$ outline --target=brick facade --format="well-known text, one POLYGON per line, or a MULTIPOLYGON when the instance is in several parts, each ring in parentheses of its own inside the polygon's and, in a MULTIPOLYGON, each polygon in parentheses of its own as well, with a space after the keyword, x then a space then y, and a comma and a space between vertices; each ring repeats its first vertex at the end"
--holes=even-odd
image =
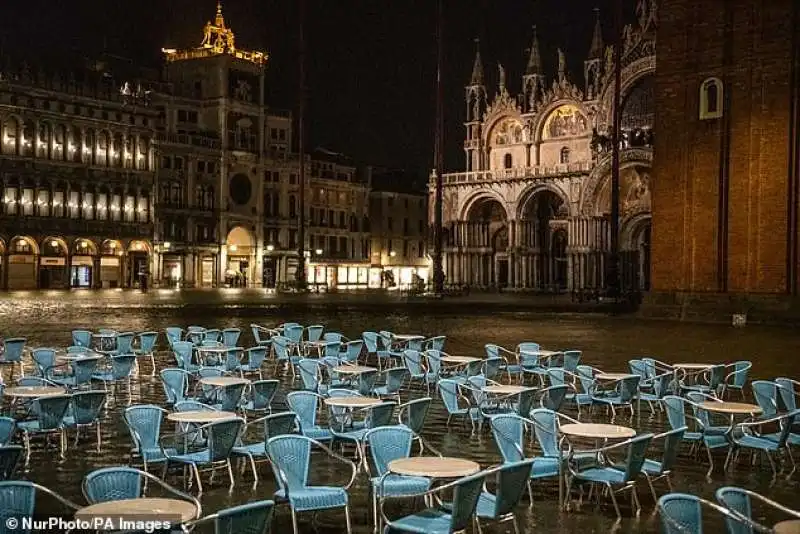
POLYGON ((797 0, 661 0, 659 10, 654 166, 652 252, 652 285, 656 293, 695 292, 797 294, 797 245, 798 143, 798 70, 800 33, 797 0), (703 81, 714 76, 724 82, 723 118, 699 120, 700 90, 703 81))

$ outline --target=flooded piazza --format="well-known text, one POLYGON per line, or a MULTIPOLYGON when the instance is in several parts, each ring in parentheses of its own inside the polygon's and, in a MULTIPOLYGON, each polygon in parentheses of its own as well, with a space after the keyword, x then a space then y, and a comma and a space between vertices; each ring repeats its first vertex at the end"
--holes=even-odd
MULTIPOLYGON (((625 316, 532 313, 458 299, 430 304, 356 295, 274 296, 258 291, 220 291, 206 292, 23 292, 0 296, 0 317, 3 337, 27 336, 29 347, 64 348, 71 344, 72 329, 132 331, 158 330, 157 369, 175 366, 163 331, 168 326, 202 325, 211 328, 239 327, 242 331, 239 346, 252 347, 251 322, 271 327, 290 320, 304 325, 317 324, 355 340, 366 330, 447 336, 445 350, 450 354, 485 357, 484 344, 493 343, 513 349, 519 342, 534 341, 549 349, 574 349, 582 351, 582 362, 610 372, 627 372, 629 359, 648 356, 670 363, 685 362, 715 363, 749 359, 753 364, 749 380, 799 376, 796 356, 800 341, 798 330, 750 326, 738 329, 727 326, 642 321, 625 316)), ((82 477, 96 468, 127 464, 132 441, 121 417, 127 401, 124 390, 116 399, 110 395, 102 423, 102 445, 98 453, 88 431, 76 446, 71 432, 65 459, 60 461, 52 448, 47 452, 35 441, 26 478, 57 491, 78 504, 85 503, 81 490, 82 477)), ((637 486, 643 510, 638 518, 631 514, 628 496, 619 498, 624 518, 618 523, 609 499, 603 499, 601 509, 586 499, 580 508, 559 512, 556 481, 533 481, 534 503, 529 509, 526 495, 518 513, 523 532, 660 532, 659 520, 645 481, 637 486)), ((799 473, 788 479, 781 473, 774 482, 767 464, 751 466, 742 461, 724 473, 722 466, 726 453, 714 453, 716 470, 706 479, 707 463, 704 451, 695 460, 683 450, 673 474, 674 491, 690 493, 712 500, 715 489, 729 484, 749 489, 796 508, 799 473)), ((445 455, 472 459, 485 468, 501 462, 488 424, 474 434, 459 419, 446 426, 447 413, 440 398, 434 397, 422 436, 445 455)), ((272 497, 275 486, 269 466, 260 464, 260 482, 254 487, 250 471, 236 472, 236 486, 229 492, 226 476, 217 476, 212 486, 204 476, 204 492, 199 497, 205 515, 230 506, 272 497)), ((349 492, 354 533, 373 532, 368 477, 360 472, 349 492)), ((133 379, 132 404, 166 404, 159 377, 149 376, 150 363, 142 359, 140 373, 133 379)), ((342 512, 335 510, 318 514, 300 514, 300 532, 345 533, 342 512)), ((629 424, 626 412, 617 416, 617 423, 633 426, 640 432, 660 432, 669 428, 664 414, 651 415, 643 403, 640 414, 629 424)), ((312 481, 335 484, 347 480, 339 464, 329 463, 323 456, 314 456, 312 481)), ((273 404, 274 411, 286 410, 285 394, 302 386, 284 370, 280 371, 281 388, 273 404)), ((291 520, 287 508, 278 507, 273 532, 291 532, 291 520)), ((426 395, 418 384, 402 389, 402 402, 426 395)), ((397 517, 411 508, 406 502, 397 501, 386 507, 390 517, 397 517)), ((582 414, 581 421, 608 422, 603 409, 582 414)), ((511 523, 485 525, 484 532, 512 532, 511 523)), ((175 487, 183 487, 179 476, 171 473, 166 480, 175 487)), ((753 517, 763 524, 773 524, 779 518, 753 517)), ((268 361, 264 378, 272 378, 274 366, 268 361)), ((172 432, 172 423, 165 421, 161 432, 172 432)), ((664 484, 655 486, 661 495, 668 491, 664 484)), ((9 368, 4 369, 5 381, 9 384, 9 368)), ((571 406, 564 413, 576 416, 571 406)))

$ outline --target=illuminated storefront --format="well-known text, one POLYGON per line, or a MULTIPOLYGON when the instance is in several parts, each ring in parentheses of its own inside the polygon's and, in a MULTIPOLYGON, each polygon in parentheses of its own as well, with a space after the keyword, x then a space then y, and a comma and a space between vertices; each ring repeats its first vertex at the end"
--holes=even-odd
POLYGON ((380 287, 380 269, 375 269, 365 264, 327 264, 309 263, 307 266, 307 282, 310 284, 326 284, 329 289, 337 288, 342 289, 349 289, 373 287, 380 287), (373 286, 373 281, 374 275, 373 271, 377 271, 378 284, 373 286))

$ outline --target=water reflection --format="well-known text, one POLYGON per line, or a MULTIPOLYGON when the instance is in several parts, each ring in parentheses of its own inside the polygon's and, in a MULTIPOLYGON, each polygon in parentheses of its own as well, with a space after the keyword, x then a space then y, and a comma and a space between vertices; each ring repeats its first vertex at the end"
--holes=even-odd
MULTIPOLYGON (((374 306, 359 297, 351 301, 321 297, 283 300, 243 291, 234 298, 226 293, 189 294, 155 291, 146 295, 130 292, 33 293, 9 295, 0 302, 3 336, 26 335, 30 346, 67 346, 70 342, 70 330, 84 327, 135 330, 156 329, 163 334, 158 345, 164 347, 163 329, 167 326, 200 325, 242 328, 244 343, 250 342, 249 323, 275 324, 289 319, 305 324, 325 324, 328 329, 356 338, 365 330, 389 329, 397 332, 447 335, 447 351, 462 355, 483 355, 483 344, 491 342, 510 347, 523 340, 534 340, 549 348, 574 348, 582 350, 584 361, 609 371, 625 371, 630 358, 650 355, 669 362, 687 361, 714 362, 748 359, 754 362, 751 379, 798 375, 794 357, 800 338, 794 330, 753 327, 741 329, 719 326, 645 322, 595 316, 545 316, 534 313, 483 311, 480 306, 405 306, 387 301, 374 306)), ((72 499, 83 503, 80 486, 83 475, 93 469, 127 462, 131 442, 121 418, 124 395, 116 403, 112 399, 104 419, 102 451, 96 452, 88 436, 76 447, 70 442, 66 461, 54 462, 52 454, 35 448, 28 478, 57 490, 72 499)), ((587 501, 579 511, 557 512, 557 486, 554 480, 534 483, 534 505, 521 511, 526 532, 658 532, 658 522, 646 484, 641 484, 639 494, 643 507, 640 518, 631 518, 628 506, 623 507, 624 520, 617 525, 610 502, 599 509, 587 501)), ((682 456, 673 479, 675 489, 713 498, 713 491, 723 485, 739 485, 758 491, 789 505, 796 503, 797 481, 780 478, 773 487, 768 465, 750 467, 742 463, 726 474, 718 469, 708 482, 704 455, 696 459, 682 456)), ((487 467, 500 461, 487 424, 482 434, 471 436, 469 428, 456 421, 445 427, 446 413, 439 399, 435 399, 426 424, 425 437, 444 454, 469 457, 487 467)), ((247 501, 271 497, 274 486, 268 466, 261 465, 261 483, 253 490, 250 473, 239 474, 234 492, 229 494, 226 487, 208 485, 201 499, 205 513, 247 501)), ((350 492, 355 533, 372 531, 367 479, 362 474, 350 492)), ((164 397, 158 378, 139 376, 133 388, 133 403, 163 403, 164 397)), ((321 513, 316 526, 318 532, 345 532, 340 512, 321 513)), ((639 430, 658 432, 667 428, 662 415, 651 418, 644 406, 639 430)), ((320 456, 314 458, 314 478, 324 481, 335 467, 320 456)), ((280 511, 278 533, 291 529, 288 515, 280 511)), ((172 366, 172 357, 162 351, 156 356, 159 367, 172 366)), ((281 376, 283 393, 293 388, 290 377, 281 376)), ((301 531, 313 531, 309 515, 303 519, 301 531)), ((422 390, 403 395, 403 401, 422 395, 422 390)), ((392 514, 403 513, 403 505, 388 507, 392 514)), ((486 532, 501 532, 512 527, 487 527, 486 532)), ((276 408, 283 409, 283 395, 277 396, 276 408)), ((722 523, 714 523, 711 531, 721 531, 722 523)), ((721 467, 724 453, 715 460, 721 467)), ((618 422, 625 424, 626 416, 620 415, 618 422)), ((596 414, 594 420, 605 420, 604 416, 596 414)))

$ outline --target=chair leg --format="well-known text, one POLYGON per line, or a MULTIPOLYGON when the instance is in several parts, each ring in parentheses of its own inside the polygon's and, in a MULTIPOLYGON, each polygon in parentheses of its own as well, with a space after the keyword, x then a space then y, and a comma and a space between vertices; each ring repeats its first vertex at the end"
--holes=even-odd
POLYGON ((297 519, 295 509, 290 506, 292 520, 293 532, 294 534, 298 534, 299 533, 297 519))
POLYGON ((615 493, 613 489, 610 484, 606 484, 607 487, 610 494, 610 496, 618 518, 621 518, 621 514, 616 498, 615 493))
POLYGON ((710 465, 709 469, 707 473, 707 477, 710 477, 713 472, 714 467, 712 454, 711 453, 711 449, 706 445, 705 447, 709 461, 710 465))
MULTIPOLYGON (((235 485, 235 483, 232 465, 229 457, 226 461, 226 464, 229 476, 230 486, 231 493, 235 485)), ((254 473, 255 475, 255 471, 254 469, 254 473)))
POLYGON ((349 511, 349 506, 345 505, 344 509, 345 513, 346 525, 346 530, 347 534, 351 534, 352 530, 351 525, 351 521, 349 511))
POLYGON ((201 479, 200 475, 199 470, 196 464, 190 464, 196 481, 198 486, 198 494, 202 494, 203 491, 201 479))
POLYGON ((97 447, 97 451, 100 452, 101 448, 101 426, 99 420, 96 423, 96 429, 97 447))
POLYGON ((374 528, 373 532, 377 534, 380 532, 381 521, 379 517, 377 495, 375 488, 372 488, 372 508, 373 512, 374 528))
POLYGON ((259 483, 259 478, 258 473, 254 459, 252 455, 248 455, 249 460, 254 477, 255 483, 259 483))
POLYGON ((657 494, 655 490, 651 476, 645 472, 644 474, 650 489, 651 494, 653 498, 654 502, 658 503, 658 499, 657 494))

